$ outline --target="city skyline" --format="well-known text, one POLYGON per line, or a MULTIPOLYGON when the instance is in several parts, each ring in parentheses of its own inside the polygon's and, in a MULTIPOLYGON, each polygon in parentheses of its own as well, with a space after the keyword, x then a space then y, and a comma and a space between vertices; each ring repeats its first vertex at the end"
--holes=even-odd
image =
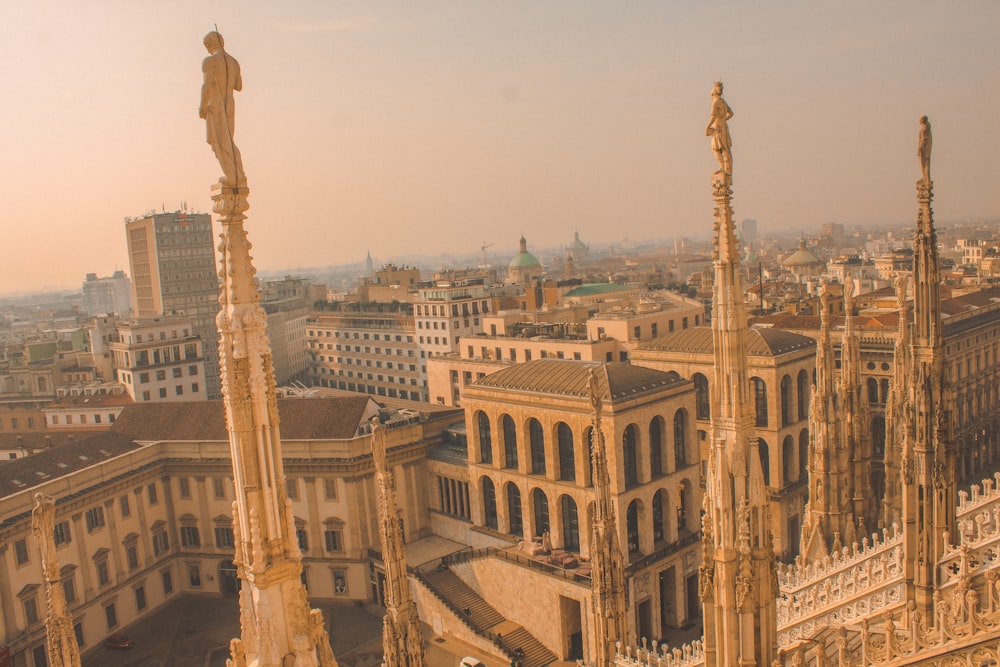
POLYGON ((983 2, 951 7, 933 3, 782 3, 723 7, 630 5, 627 11, 595 3, 555 3, 540 7, 438 2, 420 6, 301 3, 289 7, 188 3, 161 7, 106 2, 80 6, 62 2, 0 5, 0 79, 11 100, 0 114, 8 134, 0 174, 6 189, 8 260, 0 271, 0 293, 80 285, 88 271, 106 275, 128 264, 122 219, 165 207, 210 211, 209 186, 217 176, 197 108, 203 35, 217 25, 244 69, 244 91, 237 96, 236 138, 243 152, 251 191, 248 227, 255 238, 255 264, 264 269, 359 262, 368 250, 379 256, 475 251, 484 240, 511 254, 522 231, 533 248, 567 243, 577 229, 587 242, 703 235, 711 229, 709 175, 714 168, 704 133, 712 82, 721 78, 733 109, 735 217, 757 218, 763 232, 817 229, 821 223, 894 224, 912 218, 913 184, 919 176, 913 139, 920 114, 929 115, 935 132, 936 217, 942 221, 1000 215, 992 158, 1000 147, 996 115, 1000 94, 994 69, 1000 50, 990 33, 1000 17, 1000 4, 983 2))

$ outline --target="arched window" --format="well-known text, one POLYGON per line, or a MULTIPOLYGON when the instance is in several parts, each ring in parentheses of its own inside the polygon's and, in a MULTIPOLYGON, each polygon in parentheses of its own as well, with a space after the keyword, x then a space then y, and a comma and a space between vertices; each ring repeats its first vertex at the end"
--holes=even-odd
POLYGON ((786 436, 783 441, 782 446, 782 473, 781 486, 785 486, 791 482, 792 472, 795 468, 793 459, 795 452, 795 443, 792 436, 786 436))
POLYGON ((800 468, 799 479, 807 479, 808 477, 809 440, 809 433, 808 429, 802 429, 799 436, 799 464, 800 468))
POLYGON ((576 479, 573 433, 569 426, 563 422, 559 422, 557 426, 557 435, 559 466, 559 478, 562 480, 572 481, 576 479))
POLYGON ((880 414, 871 419, 871 436, 873 456, 877 459, 884 460, 885 456, 886 435, 885 420, 880 414))
POLYGON ((508 513, 510 527, 509 530, 510 534, 517 536, 523 536, 523 525, 521 501, 521 496, 519 488, 512 482, 508 482, 506 486, 506 490, 508 513))
POLYGON ((886 403, 889 391, 889 387, 890 383, 888 378, 883 378, 880 382, 880 403, 886 403))
POLYGON ((578 513, 575 501, 568 495, 561 496, 561 511, 563 530, 563 550, 579 553, 580 549, 580 539, 578 513))
POLYGON ((509 415, 505 414, 502 419, 502 424, 504 443, 504 450, 505 468, 517 470, 518 464, 517 439, 515 422, 509 415))
POLYGON ((529 433, 531 460, 531 474, 544 475, 546 471, 544 441, 544 431, 540 422, 536 419, 532 418, 529 422, 529 433))
POLYGON ((480 410, 477 414, 477 418, 479 434, 480 452, 480 462, 488 464, 493 462, 490 422, 488 415, 480 410))
POLYGON ((768 424, 768 407, 766 383, 760 377, 753 377, 751 380, 751 386, 754 398, 755 414, 755 425, 759 427, 766 427, 768 424))
POLYGON ((638 472, 636 427, 631 423, 625 430, 622 437, 623 464, 626 488, 638 484, 638 472))
POLYGON ((810 401, 810 385, 808 372, 804 369, 798 373, 797 380, 797 390, 798 416, 800 421, 807 420, 810 401))
POLYGON ((675 413, 673 422, 674 432, 674 445, 675 469, 679 469, 685 466, 687 461, 687 445, 686 441, 687 425, 687 414, 685 409, 681 408, 675 413))
POLYGON ((482 481, 483 502, 485 527, 496 530, 498 526, 497 518, 496 495, 494 483, 490 478, 484 477, 482 481))
POLYGON ((662 444, 663 422, 662 418, 657 416, 651 420, 649 428, 649 453, 650 459, 651 477, 656 477, 664 473, 662 461, 662 444))
POLYGON ((878 395, 878 381, 874 378, 868 378, 867 382, 868 402, 873 405, 878 403, 879 400, 878 395))
POLYGON ((769 450, 768 444, 761 438, 758 439, 759 457, 765 485, 770 485, 770 473, 769 450))
POLYGON ((544 492, 540 489, 535 489, 532 495, 535 533, 538 537, 550 530, 548 501, 544 492))
POLYGON ((652 524, 654 542, 658 542, 663 540, 665 536, 664 515, 664 501, 665 491, 661 489, 654 496, 652 502, 652 524))
POLYGON ((638 552, 639 548, 639 500, 634 500, 628 505, 627 512, 627 545, 629 554, 638 552))
POLYGON ((780 387, 781 412, 782 426, 788 425, 794 422, 792 406, 792 381, 790 375, 786 375, 781 378, 780 387))
POLYGON ((693 378, 694 385, 696 392, 696 416, 698 420, 706 420, 710 419, 710 396, 708 379, 702 373, 694 373, 693 378))

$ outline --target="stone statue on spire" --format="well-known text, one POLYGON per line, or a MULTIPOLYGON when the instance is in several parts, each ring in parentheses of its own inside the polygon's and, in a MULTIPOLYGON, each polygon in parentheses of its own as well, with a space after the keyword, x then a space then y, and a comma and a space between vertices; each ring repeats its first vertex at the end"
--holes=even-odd
POLYGON ((919 119, 920 127, 918 137, 918 143, 917 154, 921 165, 922 175, 922 181, 928 184, 931 180, 930 175, 930 167, 932 144, 932 135, 931 128, 928 117, 925 115, 919 119))
POLYGON ((210 55, 203 60, 202 69, 204 77, 198 117, 205 119, 207 128, 207 139, 223 171, 222 184, 232 186, 245 186, 246 180, 240 152, 234 141, 234 127, 235 109, 234 92, 243 89, 239 63, 224 50, 224 40, 219 32, 213 31, 204 36, 204 44, 210 55))
POLYGON ((734 116, 732 109, 722 97, 723 89, 722 82, 716 81, 712 93, 712 104, 710 114, 710 119, 706 127, 705 135, 711 137, 711 146, 720 166, 716 173, 724 175, 728 178, 732 178, 732 169, 731 138, 728 127, 728 120, 734 116))

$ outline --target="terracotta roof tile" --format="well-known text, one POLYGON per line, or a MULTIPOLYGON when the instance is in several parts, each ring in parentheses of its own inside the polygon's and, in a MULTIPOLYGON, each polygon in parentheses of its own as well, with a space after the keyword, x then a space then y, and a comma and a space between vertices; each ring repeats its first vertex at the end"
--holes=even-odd
MULTIPOLYGON (((749 356, 771 357, 797 350, 815 347, 815 339, 785 330, 772 328, 749 328, 747 338, 747 348, 749 356)), ((656 351, 672 351, 693 353, 712 354, 714 350, 713 331, 711 327, 701 326, 673 332, 641 344, 638 349, 656 351)))
POLYGON ((549 359, 544 359, 514 365, 491 374, 476 382, 471 386, 505 389, 518 391, 585 398, 589 395, 589 369, 596 369, 598 388, 604 402, 613 402, 652 392, 671 385, 686 382, 675 373, 667 373, 657 370, 621 363, 549 359))
MULTIPOLYGON (((115 422, 111 430, 139 441, 226 441, 228 437, 222 401, 192 401, 190 402, 138 403, 127 406, 115 422)), ((372 399, 364 394, 348 397, 296 398, 278 399, 281 438, 287 440, 330 439, 346 439, 354 437, 372 399)))

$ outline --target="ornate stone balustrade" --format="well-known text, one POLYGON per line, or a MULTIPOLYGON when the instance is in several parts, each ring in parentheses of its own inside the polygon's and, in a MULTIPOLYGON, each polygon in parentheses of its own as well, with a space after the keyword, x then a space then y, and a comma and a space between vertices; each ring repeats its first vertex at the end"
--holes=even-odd
POLYGON ((939 565, 939 578, 942 590, 950 590, 963 576, 974 577, 996 569, 1000 558, 1000 472, 991 480, 983 480, 982 486, 972 485, 970 492, 960 491, 957 518, 958 536, 946 536, 945 553, 939 565))
POLYGON ((983 508, 1000 504, 1000 472, 994 474, 993 479, 983 479, 980 485, 973 484, 968 492, 962 490, 958 492, 959 500, 956 512, 958 518, 983 508))
POLYGON ((873 533, 871 537, 863 537, 861 544, 855 543, 839 551, 835 551, 821 561, 805 564, 798 558, 791 565, 778 564, 779 589, 785 594, 793 594, 820 583, 830 578, 893 550, 904 542, 902 532, 894 525, 891 531, 887 529, 883 530, 879 539, 879 533, 873 533))
POLYGON ((616 653, 613 662, 619 667, 696 667, 704 665, 705 661, 704 645, 700 639, 679 647, 670 648, 666 643, 662 644, 653 641, 651 647, 647 647, 647 640, 643 638, 641 648, 634 648, 630 646, 624 646, 620 641, 616 645, 616 653))

